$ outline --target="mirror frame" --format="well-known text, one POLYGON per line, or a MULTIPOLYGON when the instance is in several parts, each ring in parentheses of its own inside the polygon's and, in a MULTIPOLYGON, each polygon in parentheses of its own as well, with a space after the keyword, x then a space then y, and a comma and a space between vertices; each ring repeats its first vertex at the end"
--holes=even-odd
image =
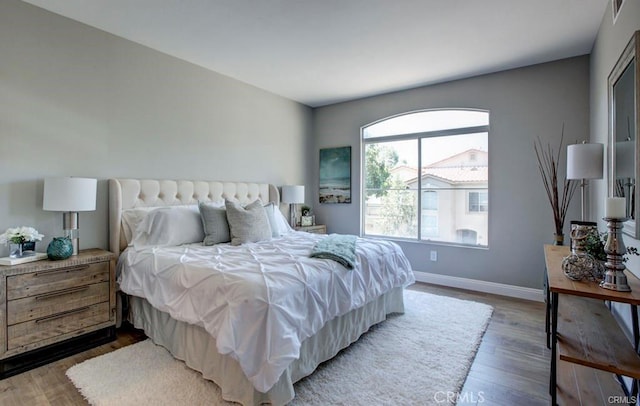
POLYGON ((635 60, 634 94, 635 110, 634 159, 635 186, 634 190, 633 202, 634 206, 633 210, 637 219, 624 222, 623 232, 631 236, 636 239, 640 239, 640 221, 637 217, 639 212, 640 206, 638 199, 637 183, 640 178, 640 168, 638 164, 638 158, 640 154, 640 64, 638 58, 640 55, 640 29, 633 34, 633 35, 612 70, 608 78, 608 100, 609 110, 608 114, 609 118, 608 157, 608 196, 615 196, 614 191, 616 180, 616 130, 614 90, 614 85, 618 81, 632 61, 635 60))

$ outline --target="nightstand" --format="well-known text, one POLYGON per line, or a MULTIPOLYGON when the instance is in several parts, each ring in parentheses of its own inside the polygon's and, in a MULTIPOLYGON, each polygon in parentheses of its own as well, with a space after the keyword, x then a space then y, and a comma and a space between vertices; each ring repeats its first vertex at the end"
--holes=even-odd
POLYGON ((314 225, 312 226, 299 226, 295 227, 295 230, 300 231, 302 231, 310 233, 321 234, 327 234, 327 230, 326 225, 314 225))
POLYGON ((13 266, 0 266, 0 378, 4 378, 113 340, 115 336, 116 308, 115 293, 115 254, 99 249, 89 249, 67 259, 59 261, 42 260, 13 266))

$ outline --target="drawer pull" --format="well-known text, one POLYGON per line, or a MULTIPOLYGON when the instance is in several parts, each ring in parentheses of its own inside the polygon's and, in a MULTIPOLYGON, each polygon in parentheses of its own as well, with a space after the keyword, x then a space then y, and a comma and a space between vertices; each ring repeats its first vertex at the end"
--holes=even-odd
POLYGON ((37 272, 33 273, 34 277, 36 277, 44 275, 48 275, 57 273, 68 272, 72 272, 84 270, 89 268, 89 265, 82 265, 84 266, 80 266, 71 268, 65 268, 49 270, 37 272))
POLYGON ((40 300, 47 299, 51 298, 78 292, 83 291, 89 289, 89 285, 84 285, 86 286, 75 287, 62 290, 43 294, 39 295, 35 297, 35 300, 40 300))
POLYGON ((79 313, 83 312, 89 309, 90 309, 91 306, 88 306, 76 309, 67 311, 57 314, 45 317, 40 318, 35 320, 35 323, 38 323, 45 322, 53 320, 67 316, 72 314, 79 313))

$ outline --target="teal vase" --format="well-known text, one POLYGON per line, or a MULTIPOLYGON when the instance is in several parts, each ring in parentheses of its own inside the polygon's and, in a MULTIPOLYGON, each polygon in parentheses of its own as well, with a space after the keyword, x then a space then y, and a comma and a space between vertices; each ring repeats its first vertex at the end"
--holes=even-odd
POLYGON ((69 258, 73 252, 73 246, 70 238, 66 237, 55 237, 48 246, 47 251, 48 258, 51 260, 60 260, 69 258))

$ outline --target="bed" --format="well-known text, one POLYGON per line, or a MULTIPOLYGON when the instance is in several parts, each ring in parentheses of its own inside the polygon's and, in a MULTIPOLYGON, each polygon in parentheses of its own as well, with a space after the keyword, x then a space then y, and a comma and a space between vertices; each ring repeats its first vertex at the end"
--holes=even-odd
MULTIPOLYGON (((110 249, 118 255, 118 283, 127 300, 127 318, 137 328, 143 329, 148 337, 220 387, 223 399, 247 405, 267 403, 278 405, 287 403, 295 397, 293 384, 313 372, 319 364, 331 358, 356 340, 373 325, 384 320, 388 314, 403 312, 403 288, 415 281, 408 260, 396 244, 383 240, 357 239, 355 269, 349 269, 332 260, 309 258, 310 249, 326 236, 290 230, 280 210, 279 192, 275 186, 263 183, 122 179, 109 179, 109 203, 110 249), (239 245, 220 243, 206 246, 193 235, 181 240, 198 204, 221 208, 227 198, 246 208, 259 204, 275 209, 269 221, 273 235, 260 241, 248 240, 239 245), (160 240, 154 240, 146 233, 141 244, 140 231, 155 223, 176 231, 161 213, 172 216, 180 212, 180 231, 164 232, 160 240)), ((236 209, 227 202, 226 211, 230 221, 236 209)))

